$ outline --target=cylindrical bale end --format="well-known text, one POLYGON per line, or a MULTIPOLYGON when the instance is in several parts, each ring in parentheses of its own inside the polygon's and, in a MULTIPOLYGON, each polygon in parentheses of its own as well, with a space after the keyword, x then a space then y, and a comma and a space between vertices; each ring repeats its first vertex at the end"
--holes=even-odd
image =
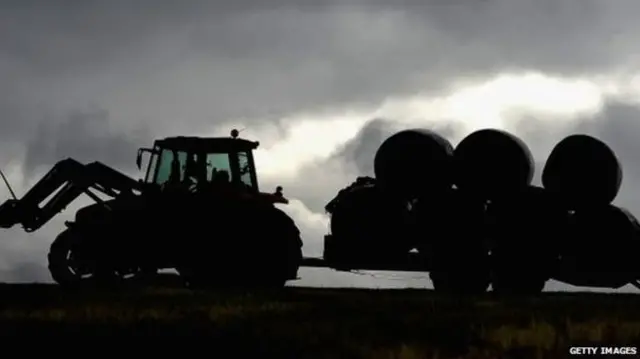
POLYGON ((450 169, 453 152, 453 146, 446 138, 433 131, 422 129, 411 129, 398 132, 386 139, 378 149, 374 159, 374 172, 379 185, 385 190, 407 199, 413 199, 426 192, 438 190, 452 186, 450 169))
POLYGON ((535 161, 529 148, 521 139, 514 135, 505 131, 496 129, 484 129, 473 132, 463 139, 456 147, 454 152, 455 166, 455 183, 457 187, 464 189, 488 199, 525 188, 531 184, 535 170, 535 161))
POLYGON ((577 134, 566 137, 557 144, 550 153, 542 173, 542 183, 545 188, 559 196, 570 206, 574 208, 586 205, 604 205, 611 204, 616 197, 620 189, 623 177, 622 168, 614 151, 604 142, 591 136, 582 134, 577 134))

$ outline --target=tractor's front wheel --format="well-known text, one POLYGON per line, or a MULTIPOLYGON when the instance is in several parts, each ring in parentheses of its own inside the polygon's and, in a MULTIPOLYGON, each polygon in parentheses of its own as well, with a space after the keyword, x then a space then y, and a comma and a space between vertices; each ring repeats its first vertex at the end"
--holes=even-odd
POLYGON ((66 229, 55 239, 51 245, 48 255, 48 268, 53 280, 62 286, 69 287, 75 287, 90 284, 110 285, 115 284, 121 279, 117 272, 99 265, 97 259, 86 252, 86 243, 82 243, 85 238, 78 231, 71 229, 66 229))

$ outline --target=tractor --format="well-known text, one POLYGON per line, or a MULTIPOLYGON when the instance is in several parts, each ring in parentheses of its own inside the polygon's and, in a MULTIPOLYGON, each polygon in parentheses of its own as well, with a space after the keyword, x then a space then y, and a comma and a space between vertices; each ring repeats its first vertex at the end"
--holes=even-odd
POLYGON ((144 154, 149 154, 144 179, 136 180, 100 162, 84 164, 71 158, 60 161, 19 200, 15 195, 0 206, 0 228, 10 228, 20 223, 27 233, 38 230, 79 196, 85 194, 96 202, 77 210, 74 220, 65 222, 65 228, 52 242, 48 256, 48 268, 53 279, 62 286, 77 286, 85 283, 114 284, 154 275, 163 269, 174 269, 187 286, 256 286, 279 287, 296 278, 302 259, 302 242, 299 229, 291 218, 275 205, 288 203, 279 185, 274 193, 260 193, 253 153, 260 143, 240 138, 237 130, 233 130, 230 137, 211 138, 178 136, 156 139, 152 148, 139 148, 136 160, 137 168, 141 171, 144 154), (107 195, 107 199, 99 197, 97 192, 107 195))

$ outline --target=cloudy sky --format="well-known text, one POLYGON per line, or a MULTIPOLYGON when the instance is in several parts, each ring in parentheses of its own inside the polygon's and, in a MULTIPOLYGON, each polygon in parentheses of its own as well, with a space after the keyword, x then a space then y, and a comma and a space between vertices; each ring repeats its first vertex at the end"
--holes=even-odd
MULTIPOLYGON (((610 144, 623 161, 625 178, 616 203, 640 215, 640 142, 635 138, 640 135, 640 44, 637 40, 639 3, 631 0, 535 0, 377 1, 279 0, 268 2, 237 0, 226 3, 203 1, 61 1, 0 0, 0 164, 20 196, 58 160, 68 156, 81 160, 99 160, 134 176, 140 176, 133 164, 137 147, 150 145, 155 137, 174 135, 227 135, 233 127, 244 129, 242 135, 262 142, 257 157, 262 187, 267 191, 280 184, 293 202, 284 209, 293 216, 303 231, 306 255, 319 256, 327 222, 322 207, 339 189, 361 174, 372 174, 372 157, 381 141, 396 130, 412 127, 433 128, 446 135, 454 144, 475 128, 498 127, 512 131, 525 140, 541 164, 554 144, 569 133, 580 132, 596 135, 610 144)), ((0 232, 0 281, 50 281, 45 260, 49 244, 78 206, 87 200, 74 204, 38 232, 26 234, 19 227, 0 232)), ((345 275, 319 270, 304 270, 301 285, 429 286, 428 280, 409 276, 377 279, 368 275, 345 275)), ((552 282, 550 288, 571 289, 552 282)), ((2 188, 0 195, 9 198, 9 192, 2 188)))

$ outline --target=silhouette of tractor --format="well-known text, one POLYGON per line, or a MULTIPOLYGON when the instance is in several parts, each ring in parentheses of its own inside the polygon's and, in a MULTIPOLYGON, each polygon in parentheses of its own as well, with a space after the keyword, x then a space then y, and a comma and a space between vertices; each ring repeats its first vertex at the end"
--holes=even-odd
POLYGON ((51 244, 48 260, 49 271, 54 280, 61 285, 79 285, 85 283, 112 284, 157 273, 161 269, 175 269, 187 284, 194 286, 281 286, 295 278, 302 259, 300 232, 292 219, 273 204, 288 203, 279 186, 274 194, 260 192, 253 154, 259 143, 239 138, 237 129, 227 138, 173 137, 156 140, 152 148, 140 148, 136 162, 141 170, 143 154, 150 154, 145 179, 137 180, 99 162, 84 164, 70 158, 60 161, 20 199, 10 199, 0 206, 0 227, 9 228, 20 223, 27 232, 36 231, 83 193, 97 202, 77 210, 74 221, 65 222, 66 227, 51 244), (96 191, 111 198, 103 200, 96 191))
POLYGON ((459 294, 483 293, 491 286, 494 292, 522 294, 539 293, 551 279, 578 286, 616 288, 630 284, 640 288, 640 268, 634 258, 640 247, 640 222, 627 210, 612 204, 622 184, 622 167, 611 147, 590 135, 570 135, 558 143, 550 153, 541 174, 542 186, 532 185, 535 163, 527 145, 511 133, 495 129, 481 129, 470 134, 455 146, 434 131, 413 129, 397 132, 382 143, 374 157, 374 177, 361 177, 341 190, 325 207, 330 216, 330 232, 325 236, 323 258, 303 258, 301 234, 293 220, 274 205, 287 202, 279 185, 274 193, 260 193, 253 153, 260 143, 238 138, 236 129, 226 138, 172 137, 156 140, 153 147, 139 149, 136 163, 141 170, 143 154, 150 153, 145 179, 136 180, 99 162, 83 164, 71 158, 62 160, 20 199, 12 198, 0 206, 0 227, 9 228, 20 223, 27 232, 36 231, 83 193, 97 202, 80 209, 52 243, 48 257, 50 273, 58 284, 75 286, 84 283, 113 284, 131 278, 147 278, 162 269, 175 269, 189 286, 280 287, 297 276, 299 267, 323 267, 341 271, 372 270, 428 272, 435 290, 459 294), (96 191, 111 198, 103 201, 96 191))

